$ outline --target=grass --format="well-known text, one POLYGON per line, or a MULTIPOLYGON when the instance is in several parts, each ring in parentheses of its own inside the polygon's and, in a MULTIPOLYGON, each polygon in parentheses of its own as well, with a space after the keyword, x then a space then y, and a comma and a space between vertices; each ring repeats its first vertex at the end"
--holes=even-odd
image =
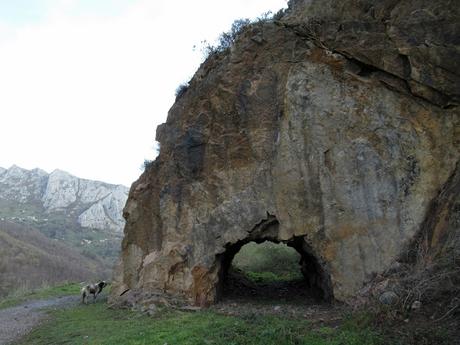
POLYGON ((78 295, 81 287, 78 283, 68 283, 52 287, 47 287, 39 289, 28 291, 18 291, 15 295, 8 296, 0 301, 0 309, 2 309, 15 306, 30 300, 46 299, 56 297, 71 295, 78 295))
POLYGON ((294 249, 289 247, 284 244, 277 244, 270 242, 266 242, 259 244, 252 242, 242 247, 233 260, 232 265, 246 275, 246 277, 256 283, 264 283, 288 281, 303 279, 299 264, 300 256, 294 249))
POLYGON ((272 272, 266 271, 268 272, 257 272, 249 271, 245 273, 246 277, 252 281, 256 283, 260 283, 262 284, 276 282, 282 282, 303 279, 303 275, 297 273, 293 274, 291 272, 287 272, 284 274, 276 274, 272 272))
POLYGON ((347 326, 337 329, 326 327, 315 329, 304 319, 290 319, 271 316, 264 316, 254 315, 243 317, 221 315, 211 311, 188 312, 165 310, 160 312, 154 317, 125 310, 118 310, 108 309, 104 303, 97 303, 86 306, 80 306, 70 309, 51 311, 52 319, 35 330, 19 344, 24 345, 64 344, 107 345, 117 344, 136 345, 159 344, 201 345, 205 344, 222 345, 292 345, 296 344, 309 345, 376 345, 383 344, 379 335, 366 328, 361 329, 347 326))
POLYGON ((49 239, 38 230, 21 224, 0 221, 0 299, 10 294, 41 288, 45 285, 52 286, 71 281, 91 281, 108 277, 111 273, 105 263, 96 258, 90 258, 89 255, 85 255, 59 241, 49 239))
POLYGON ((0 199, 0 218, 4 218, 16 223, 30 226, 37 229, 47 237, 51 239, 59 240, 72 247, 90 254, 94 257, 100 257, 105 260, 107 264, 111 266, 116 260, 119 254, 120 243, 122 238, 122 234, 117 234, 112 231, 106 230, 107 231, 83 228, 79 225, 74 217, 70 217, 64 211, 57 212, 46 213, 41 204, 36 202, 19 203, 13 200, 0 199), (83 241, 90 239, 91 243, 83 241))

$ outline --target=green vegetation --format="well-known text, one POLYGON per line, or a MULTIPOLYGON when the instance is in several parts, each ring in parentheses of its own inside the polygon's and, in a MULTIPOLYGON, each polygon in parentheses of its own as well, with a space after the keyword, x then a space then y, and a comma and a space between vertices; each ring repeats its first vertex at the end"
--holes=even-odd
POLYGON ((118 234, 112 231, 106 231, 89 229, 80 227, 74 218, 69 216, 65 211, 57 212, 47 213, 39 202, 31 202, 18 205, 17 201, 6 200, 0 198, 0 219, 5 219, 20 225, 31 227, 38 230, 47 237, 51 239, 61 241, 66 244, 93 258, 97 258, 104 261, 105 268, 110 268, 118 257, 119 253, 122 234, 118 234), (43 218, 45 213, 47 218, 43 218))
POLYGON ((206 41, 202 41, 202 51, 205 59, 210 56, 228 51, 230 47, 232 47, 239 35, 250 28, 256 26, 256 25, 260 26, 265 23, 275 21, 280 19, 284 14, 284 10, 281 10, 274 14, 270 11, 264 13, 255 19, 251 20, 247 18, 241 18, 236 20, 232 23, 231 28, 227 31, 220 34, 217 40, 216 44, 213 45, 206 41))
POLYGON ((18 291, 27 291, 47 285, 54 285, 69 281, 81 281, 97 279, 102 279, 109 276, 110 272, 102 262, 96 258, 85 255, 59 241, 49 239, 38 230, 24 225, 0 221, 0 297, 4 297, 18 291))
POLYGON ((188 90, 189 86, 189 82, 184 82, 177 87, 175 92, 176 100, 178 99, 188 90))
MULTIPOLYGON (((260 283, 265 284, 263 283, 279 282, 292 280, 293 277, 289 275, 277 275, 272 272, 254 272, 250 271, 244 274, 252 281, 256 283, 260 283)), ((295 279, 298 278, 297 275, 293 278, 295 279)))
POLYGON ((59 344, 93 344, 101 345, 124 344, 128 345, 155 344, 163 344, 200 345, 205 344, 224 345, 254 345, 258 344, 271 345, 288 345, 292 344, 315 345, 374 345, 383 344, 378 335, 367 328, 359 329, 355 327, 345 326, 339 329, 324 327, 315 329, 305 320, 295 320, 270 316, 250 315, 241 317, 221 315, 211 311, 188 312, 176 311, 163 311, 152 317, 125 310, 116 310, 108 309, 102 302, 90 305, 50 312, 54 318, 34 331, 24 340, 20 344, 24 345, 59 344))
POLYGON ((239 19, 234 21, 229 31, 221 33, 218 39, 218 43, 215 45, 208 44, 207 42, 203 42, 205 46, 203 50, 205 57, 228 50, 234 43, 236 39, 244 30, 248 28, 251 23, 249 19, 245 18, 243 19, 239 19))
POLYGON ((259 244, 252 242, 242 247, 235 257, 232 264, 235 268, 239 270, 255 283, 265 283, 303 279, 299 264, 300 256, 294 249, 289 247, 284 244, 277 244, 270 242, 266 242, 259 244))
MULTIPOLYGON (((213 309, 194 312, 175 310, 159 307, 154 317, 124 309, 110 309, 101 299, 94 303, 83 305, 79 304, 71 308, 49 310, 49 319, 15 345, 71 344, 99 345, 110 344, 161 344, 199 345, 203 344, 224 345, 254 345, 258 344, 275 345, 377 345, 389 344, 406 345, 451 344, 453 338, 444 326, 405 329, 399 324, 380 323, 372 312, 357 312, 344 317, 334 314, 330 323, 318 322, 318 319, 311 321, 301 316, 290 316, 266 315, 257 312, 249 306, 241 305, 241 314, 226 315, 213 309), (339 324, 333 320, 337 320, 336 315, 342 320, 339 324)), ((31 292, 0 302, 0 309, 31 299, 39 299, 78 294, 80 288, 79 284, 66 284, 31 292)))
POLYGON ((68 283, 52 287, 43 287, 39 289, 26 291, 22 290, 16 290, 14 294, 10 295, 6 298, 0 300, 0 309, 11 307, 22 303, 31 300, 45 299, 53 297, 58 297, 70 295, 78 295, 80 290, 80 285, 77 283, 68 283))

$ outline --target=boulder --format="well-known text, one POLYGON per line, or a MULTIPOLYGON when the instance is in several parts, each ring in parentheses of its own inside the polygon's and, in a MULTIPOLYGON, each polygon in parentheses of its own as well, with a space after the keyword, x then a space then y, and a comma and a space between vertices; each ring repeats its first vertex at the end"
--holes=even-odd
POLYGON ((399 299, 397 294, 392 291, 386 291, 379 296, 379 301, 383 304, 387 305, 391 305, 395 304, 398 300, 399 299))

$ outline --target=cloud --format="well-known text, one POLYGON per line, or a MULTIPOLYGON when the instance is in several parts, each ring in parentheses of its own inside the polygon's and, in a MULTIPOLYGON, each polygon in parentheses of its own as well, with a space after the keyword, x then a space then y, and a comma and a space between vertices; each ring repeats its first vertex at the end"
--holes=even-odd
POLYGON ((234 18, 254 16, 271 7, 276 8, 285 1, 241 1, 223 2, 199 0, 194 2, 146 1, 133 1, 109 15, 91 12, 77 0, 61 0, 53 3, 40 22, 16 27, 9 24, 0 24, 0 113, 2 124, 0 165, 18 164, 28 168, 37 166, 49 170, 60 168, 82 177, 127 184, 136 178, 144 158, 153 158, 155 127, 165 121, 168 110, 174 100, 174 90, 181 83, 191 77, 201 61, 201 53, 192 51, 192 47, 203 39, 212 40, 221 32, 228 29, 234 18))

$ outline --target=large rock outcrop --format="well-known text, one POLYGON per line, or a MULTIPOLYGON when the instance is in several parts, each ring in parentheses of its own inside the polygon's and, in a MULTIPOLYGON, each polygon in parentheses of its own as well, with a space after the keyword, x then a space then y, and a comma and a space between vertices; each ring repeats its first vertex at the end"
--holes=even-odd
POLYGON ((224 275, 235 253, 247 242, 269 240, 293 246, 302 255, 302 272, 324 297, 345 300, 351 297, 374 275, 385 270, 421 229, 432 201, 452 174, 459 159, 459 112, 457 105, 460 94, 458 60, 451 60, 459 51, 458 9, 448 1, 309 1, 292 1, 286 15, 278 21, 254 24, 243 32, 229 51, 211 56, 198 70, 186 91, 171 108, 167 121, 157 129, 157 140, 162 144, 159 156, 132 187, 124 213, 127 221, 120 262, 115 273, 111 299, 118 302, 128 295, 140 299, 159 293, 181 298, 190 303, 207 306, 218 298, 224 275))
POLYGON ((460 101, 460 35, 460 8, 457 3, 444 0, 440 1, 420 0, 387 0, 383 1, 369 0, 346 0, 342 1, 330 0, 319 1, 305 0, 294 0, 291 5, 292 10, 285 19, 286 23, 302 34, 321 42, 329 48, 360 64, 361 69, 360 73, 381 72, 374 75, 388 86, 403 92, 408 92, 443 107, 457 106, 460 101))

